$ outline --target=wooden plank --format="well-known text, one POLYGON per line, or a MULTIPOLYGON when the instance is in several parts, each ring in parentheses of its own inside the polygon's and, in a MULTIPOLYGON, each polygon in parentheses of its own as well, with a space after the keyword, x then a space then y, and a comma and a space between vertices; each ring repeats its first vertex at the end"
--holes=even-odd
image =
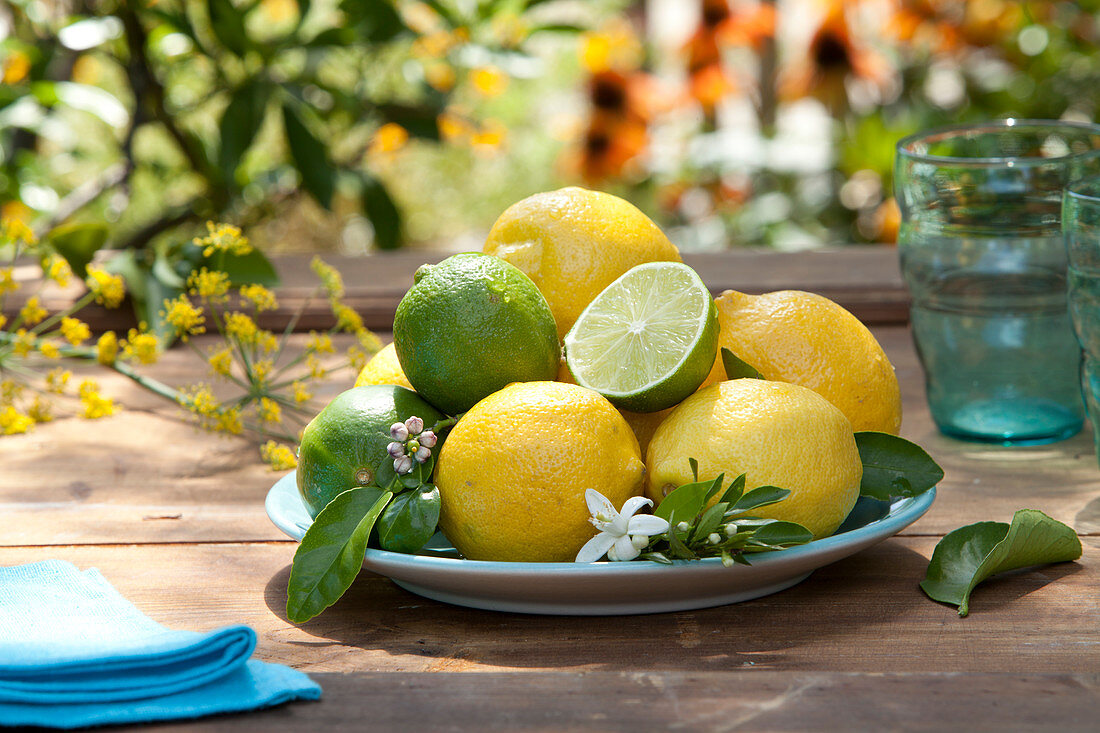
MULTIPOLYGON (((698 271, 715 295, 729 288, 756 293, 785 289, 814 291, 838 302, 869 324, 905 324, 908 320, 908 298, 898 267, 896 250, 891 247, 852 247, 793 253, 748 249, 717 253, 688 253, 683 259, 698 271)), ((362 257, 327 255, 323 258, 341 272, 346 288, 346 303, 360 313, 369 328, 389 331, 398 302, 412 284, 414 271, 423 264, 439 262, 451 253, 432 250, 405 250, 362 257)), ((304 330, 330 327, 334 320, 324 297, 317 295, 317 281, 308 267, 313 255, 284 255, 273 259, 284 283, 277 291, 281 307, 260 316, 263 327, 281 330, 300 308, 304 309, 298 328, 304 330)), ((128 309, 108 310, 92 305, 81 316, 96 330, 127 329, 135 325, 128 309)), ((44 290, 43 300, 50 311, 63 308, 83 292, 76 282, 64 290, 51 285, 44 290)), ((13 317, 22 303, 19 292, 6 303, 5 313, 13 317)))
POLYGON ((578 674, 563 672, 417 675, 405 673, 318 674, 324 697, 318 702, 296 703, 260 712, 146 727, 161 732, 215 730, 268 732, 314 730, 336 733, 369 730, 392 731, 622 731, 626 733, 655 730, 722 731, 743 730, 790 731, 911 730, 959 730, 1094 731, 1098 704, 1097 677, 1089 674, 991 674, 960 676, 950 673, 896 674, 790 673, 763 671, 711 672, 662 672, 597 671, 578 674))
POLYGON ((928 600, 918 588, 936 538, 895 538, 822 569, 791 590, 741 604, 689 612, 627 617, 549 617, 489 612, 446 605, 412 595, 379 576, 363 573, 343 600, 300 628, 285 620, 286 585, 294 543, 0 548, 0 565, 13 565, 51 558, 69 560, 81 568, 95 567, 143 612, 172 628, 206 630, 232 623, 246 623, 258 631, 260 657, 313 672, 475 672, 606 671, 703 673, 754 670, 801 672, 1095 674, 1100 668, 1100 626, 1096 622, 1096 574, 1100 561, 1100 538, 1086 538, 1083 560, 1000 577, 975 591, 970 617, 959 618, 954 609, 928 600))
MULTIPOLYGON (((99 375, 105 392, 118 398, 127 409, 109 420, 96 422, 62 418, 26 434, 0 438, 0 511, 8 520, 0 545, 112 542, 234 541, 282 539, 263 511, 263 496, 277 477, 260 462, 256 443, 244 439, 206 434, 180 421, 177 407, 117 376, 93 368, 84 373, 99 375)), ((896 368, 903 391, 904 411, 903 434, 927 448, 947 471, 933 510, 904 534, 942 535, 961 525, 984 520, 1008 521, 1016 508, 1037 508, 1085 533, 1100 533, 1100 478, 1089 432, 1050 446, 1008 448, 957 441, 937 433, 924 401, 923 376, 906 328, 882 327, 874 329, 896 368)), ((186 349, 175 349, 147 372, 177 386, 204 378, 198 360, 186 349)), ((322 401, 351 385, 350 373, 329 381, 322 401)), ((198 339, 201 348, 210 340, 198 339)))

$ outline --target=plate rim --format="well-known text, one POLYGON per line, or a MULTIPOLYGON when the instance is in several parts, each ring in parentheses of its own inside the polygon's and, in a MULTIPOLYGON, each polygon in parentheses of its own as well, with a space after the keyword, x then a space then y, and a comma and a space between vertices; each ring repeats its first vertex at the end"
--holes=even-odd
MULTIPOLYGON (((376 570, 380 566, 411 566, 446 569, 450 572, 467 572, 481 574, 510 574, 529 571, 567 573, 630 573, 661 572, 691 568, 703 569, 721 565, 721 558, 705 558, 694 560, 674 560, 668 565, 651 561, 577 563, 573 562, 507 562, 408 554, 370 548, 365 551, 365 561, 376 570)), ((931 507, 937 494, 936 486, 916 496, 897 498, 891 501, 887 515, 855 529, 778 551, 754 554, 750 566, 736 565, 726 570, 741 569, 745 571, 763 566, 797 561, 808 556, 815 556, 857 547, 852 553, 895 535, 922 517, 931 507)), ((301 535, 295 533, 302 526, 282 521, 273 510, 286 484, 293 485, 297 497, 296 471, 292 470, 278 479, 266 493, 265 510, 273 524, 285 534, 299 542, 305 530, 301 529, 301 535)))

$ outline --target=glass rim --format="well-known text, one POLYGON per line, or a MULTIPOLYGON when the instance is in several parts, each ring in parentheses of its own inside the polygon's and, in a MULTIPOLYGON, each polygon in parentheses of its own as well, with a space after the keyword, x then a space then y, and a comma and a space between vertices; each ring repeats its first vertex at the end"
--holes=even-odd
POLYGON ((1066 185, 1064 192, 1066 197, 1082 201, 1096 204, 1100 204, 1100 176, 1090 176, 1072 181, 1066 185))
POLYGON ((915 152, 907 148, 917 143, 939 136, 949 136, 959 133, 986 131, 993 132, 1016 128, 1031 128, 1055 130, 1061 128, 1089 132, 1100 137, 1100 124, 1079 121, 1006 118, 982 122, 938 127, 918 132, 904 137, 897 142, 895 148, 898 156, 914 161, 962 167, 1000 167, 1010 162, 1014 165, 1041 165, 1078 158, 1100 156, 1100 146, 1089 151, 1051 157, 1018 156, 976 157, 949 156, 915 152))

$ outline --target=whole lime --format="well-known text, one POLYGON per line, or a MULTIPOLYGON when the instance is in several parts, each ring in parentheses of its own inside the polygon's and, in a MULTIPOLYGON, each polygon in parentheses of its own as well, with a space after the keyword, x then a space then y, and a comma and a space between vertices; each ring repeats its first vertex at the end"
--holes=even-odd
POLYGON ((394 341, 399 362, 415 391, 448 415, 463 412, 485 397, 513 382, 552 381, 559 371, 560 350, 554 318, 547 303, 533 282, 520 270, 497 257, 476 253, 463 253, 417 271, 413 285, 398 305, 394 321, 394 341))
MULTIPOLYGON (((390 429, 395 422, 403 422, 414 415, 420 417, 428 429, 445 416, 411 390, 396 385, 369 385, 352 388, 338 395, 305 427, 300 444, 296 479, 299 491, 311 515, 315 517, 325 505, 343 491, 372 483, 383 461, 393 461, 386 451, 391 440, 390 429)), ((442 447, 440 442, 433 452, 442 447)))

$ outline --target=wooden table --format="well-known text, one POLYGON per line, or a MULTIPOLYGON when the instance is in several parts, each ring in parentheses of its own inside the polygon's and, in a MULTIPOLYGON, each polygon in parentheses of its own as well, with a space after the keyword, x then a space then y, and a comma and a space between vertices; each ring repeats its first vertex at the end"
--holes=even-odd
MULTIPOLYGON (((1009 449, 954 441, 936 433, 925 405, 921 373, 905 325, 874 326, 904 386, 904 435, 926 447, 947 471, 935 504, 926 516, 895 538, 823 569, 791 590, 742 604, 691 612, 604 618, 526 616, 452 607, 413 595, 364 571, 345 598, 318 618, 300 627, 285 620, 286 584, 294 546, 265 517, 262 500, 274 479, 248 441, 201 434, 179 420, 175 408, 115 380, 101 380, 129 409, 106 421, 57 420, 26 435, 0 438, 0 565, 59 558, 99 570, 147 615, 172 628, 206 630, 230 623, 248 623, 259 633, 258 657, 306 670, 324 687, 324 699, 250 714, 155 726, 159 729, 288 731, 383 730, 729 730, 940 729, 1096 730, 1100 706, 1100 476, 1088 431, 1054 446, 1009 449), (1008 575, 978 587, 968 619, 926 598, 917 587, 937 540, 958 526, 981 520, 1008 521, 1015 508, 1037 508, 1076 528, 1085 544, 1082 560, 1008 575)), ((187 352, 173 350, 152 372, 168 380, 198 379, 202 373, 187 352)))

